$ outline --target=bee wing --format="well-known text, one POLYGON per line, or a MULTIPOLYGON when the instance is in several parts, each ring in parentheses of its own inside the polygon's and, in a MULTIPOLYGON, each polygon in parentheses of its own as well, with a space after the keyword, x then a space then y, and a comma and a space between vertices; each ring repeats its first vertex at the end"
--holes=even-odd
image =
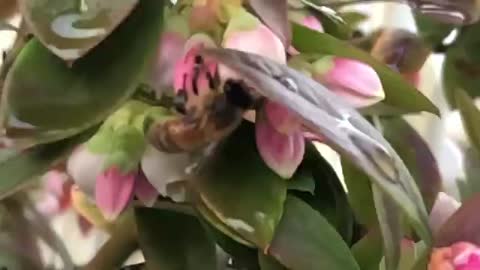
POLYGON ((260 94, 287 107, 303 120, 303 124, 313 132, 321 134, 328 144, 349 159, 369 175, 373 182, 385 192, 389 194, 396 203, 410 217, 422 238, 429 241, 430 237, 428 230, 428 216, 420 193, 413 179, 405 165, 398 155, 377 129, 376 129, 353 108, 322 85, 310 78, 295 70, 261 56, 228 49, 210 49, 204 51, 204 56, 214 58, 222 64, 239 74, 242 78, 260 94))

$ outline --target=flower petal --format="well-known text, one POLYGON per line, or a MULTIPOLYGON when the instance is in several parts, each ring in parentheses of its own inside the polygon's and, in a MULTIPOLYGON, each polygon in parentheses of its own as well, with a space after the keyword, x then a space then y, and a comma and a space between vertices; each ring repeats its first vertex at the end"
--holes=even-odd
POLYGON ((265 114, 271 126, 275 128, 279 132, 287 135, 292 133, 298 131, 301 126, 301 123, 297 116, 296 116, 287 108, 282 105, 275 102, 267 101, 264 106, 265 114))
POLYGON ((384 99, 385 97, 381 81, 375 70, 365 63, 351 59, 339 57, 332 57, 328 56, 316 61, 313 65, 314 69, 314 78, 324 84, 339 96, 341 96, 354 107, 359 108, 372 105, 384 99))
POLYGON ((436 200, 433 206, 430 214, 429 221, 430 227, 433 233, 437 233, 442 226, 457 210, 461 206, 460 202, 456 201, 455 199, 443 192, 440 192, 438 195, 436 200))
POLYGON ((173 32, 166 32, 162 35, 159 48, 157 53, 156 60, 150 79, 152 84, 156 91, 160 94, 165 89, 173 86, 174 70, 175 64, 183 55, 183 48, 186 42, 186 38, 184 38, 181 34, 173 32))
POLYGON ((81 191, 78 187, 74 185, 71 189, 72 205, 73 209, 81 216, 85 219, 95 227, 107 231, 111 229, 112 225, 109 221, 107 221, 101 212, 92 200, 81 191))
POLYGON ((112 167, 107 170, 98 176, 95 189, 95 200, 98 207, 102 212, 107 220, 111 221, 115 220, 118 216, 128 205, 131 200, 134 191, 135 183, 135 173, 123 173, 116 167, 112 167))
POLYGON ((305 148, 305 140, 301 131, 293 132, 289 135, 287 135, 280 133, 273 128, 267 120, 263 113, 257 113, 258 117, 256 123, 256 138, 257 148, 260 154, 267 165, 280 176, 287 179, 292 177, 298 167, 303 159, 305 148))
POLYGON ((261 55, 281 63, 286 63, 286 50, 280 39, 267 27, 259 22, 258 26, 255 29, 247 31, 233 31, 229 33, 229 36, 225 37, 223 43, 223 47, 261 55))
POLYGON ((161 152, 151 146, 148 146, 142 159, 141 164, 141 168, 149 182, 155 187, 159 194, 166 197, 168 196, 167 189, 168 184, 187 179, 187 169, 192 163, 188 154, 173 154, 161 152))
POLYGON ((157 199, 159 194, 157 190, 155 188, 147 179, 145 175, 142 170, 140 170, 136 177, 135 186, 135 194, 140 201, 146 206, 148 207, 152 207, 155 203, 157 199))
POLYGON ((89 196, 93 197, 96 183, 96 178, 101 172, 103 168, 105 160, 105 156, 99 154, 95 154, 89 151, 85 145, 81 145, 72 153, 67 162, 67 172, 72 178, 76 185, 84 192, 89 196))

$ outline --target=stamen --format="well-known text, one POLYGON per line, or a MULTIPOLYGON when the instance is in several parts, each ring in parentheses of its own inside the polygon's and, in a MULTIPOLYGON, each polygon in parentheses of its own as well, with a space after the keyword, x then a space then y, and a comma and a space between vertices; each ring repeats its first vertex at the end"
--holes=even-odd
POLYGON ((196 55, 194 59, 195 63, 195 64, 199 65, 203 64, 204 61, 203 60, 202 56, 198 55, 196 55))
POLYGON ((215 85, 214 79, 211 73, 207 70, 206 73, 207 78, 209 86, 209 87, 212 91, 216 90, 215 85))
POLYGON ((194 70, 194 76, 192 81, 192 85, 193 93, 198 96, 199 92, 198 87, 198 83, 200 72, 199 68, 197 67, 195 67, 194 70))
POLYGON ((187 73, 184 73, 183 76, 182 88, 185 92, 185 89, 187 89, 186 87, 187 75, 188 77, 187 73))

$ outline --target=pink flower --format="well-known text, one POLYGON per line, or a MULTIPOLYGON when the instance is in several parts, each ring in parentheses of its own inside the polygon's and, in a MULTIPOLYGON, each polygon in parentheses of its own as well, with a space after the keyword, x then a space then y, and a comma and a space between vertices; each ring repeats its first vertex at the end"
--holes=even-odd
POLYGON ((173 75, 175 63, 183 56, 184 51, 183 49, 187 40, 190 35, 190 31, 187 19, 182 15, 170 15, 166 21, 165 29, 161 36, 160 43, 158 47, 153 67, 150 74, 150 82, 160 96, 167 89, 171 89, 173 82, 173 75))
MULTIPOLYGON (((224 35, 222 45, 225 48, 232 49, 264 56, 280 63, 286 63, 286 51, 281 39, 277 36, 257 18, 242 8, 238 8, 233 11, 231 11, 232 15, 224 35)), ((219 73, 222 78, 228 78, 237 79, 238 75, 234 72, 224 66, 220 66, 219 73)))
POLYGON ((282 177, 287 179, 292 177, 302 160, 305 150, 305 139, 301 129, 300 121, 286 108, 276 103, 267 101, 260 112, 257 112, 256 126, 256 138, 257 148, 266 165, 282 177))
POLYGON ((429 265, 427 270, 475 270, 480 269, 480 247, 470 243, 466 242, 459 242, 449 247, 439 248, 434 249, 431 256, 429 265))
POLYGON ((173 86, 174 69, 175 63, 182 57, 183 53, 183 48, 187 40, 182 34, 174 32, 164 32, 162 35, 155 62, 150 79, 152 84, 157 91, 161 93, 164 89, 173 86))
POLYGON ((133 171, 127 172, 123 172, 117 167, 111 167, 98 176, 95 189, 95 200, 97 205, 104 215, 107 220, 114 220, 126 209, 134 195, 147 206, 153 206, 158 195, 158 193, 152 185, 148 181, 142 172, 133 171))
POLYGON ((196 113, 200 114, 203 112, 196 110, 203 107, 202 102, 205 100, 206 96, 212 93, 212 89, 215 88, 218 65, 215 61, 199 56, 200 50, 204 48, 211 48, 216 46, 213 40, 208 36, 204 34, 196 34, 188 40, 184 48, 184 55, 176 62, 174 73, 174 91, 176 95, 177 109, 183 110, 186 112, 196 113))
POLYGON ((368 65, 356 60, 332 56, 326 56, 313 63, 313 78, 324 84, 336 94, 342 97, 354 107, 358 108, 370 106, 384 99, 385 97, 381 81, 375 70, 368 65))
POLYGON ((91 152, 86 146, 82 146, 74 152, 69 159, 67 167, 69 172, 77 185, 90 196, 94 197, 96 203, 98 207, 102 212, 107 220, 111 221, 117 218, 128 206, 134 196, 135 196, 147 206, 152 206, 158 196, 158 192, 148 181, 141 170, 137 167, 127 166, 128 169, 121 169, 121 167, 114 164, 108 165, 105 170, 106 160, 106 155, 91 152))
POLYGON ((258 54, 281 63, 286 63, 286 56, 285 49, 280 39, 267 27, 260 23, 253 29, 248 31, 231 32, 228 36, 225 37, 223 44, 224 48, 235 49, 241 51, 258 54))
POLYGON ((207 48, 215 47, 215 44, 211 38, 203 34, 198 34, 191 37, 187 42, 184 49, 184 55, 176 62, 174 73, 174 88, 176 95, 184 91, 189 96, 198 96, 203 94, 211 89, 211 81, 208 79, 213 79, 213 75, 216 73, 217 65, 214 61, 200 57, 199 53, 202 49, 207 48))
POLYGON ((47 216, 54 216, 62 213, 66 211, 71 205, 70 189, 73 183, 69 178, 67 174, 59 170, 51 170, 45 174, 43 178, 45 182, 44 191, 45 196, 41 199, 37 205, 38 210, 42 213, 47 216))
POLYGON ((304 17, 302 21, 301 21, 303 25, 311 29, 311 30, 315 30, 319 32, 323 32, 324 31, 323 27, 321 23, 315 16, 311 15, 308 15, 304 17))

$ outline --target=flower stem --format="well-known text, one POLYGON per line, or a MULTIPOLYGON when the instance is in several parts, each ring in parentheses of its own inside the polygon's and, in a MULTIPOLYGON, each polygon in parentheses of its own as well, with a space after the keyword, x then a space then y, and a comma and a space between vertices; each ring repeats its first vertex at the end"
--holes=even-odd
POLYGON ((83 267, 83 270, 96 270, 100 269, 105 270, 114 270, 119 269, 132 253, 138 249, 137 234, 136 226, 133 211, 131 211, 118 221, 111 234, 110 238, 100 249, 92 260, 87 265, 83 267))

